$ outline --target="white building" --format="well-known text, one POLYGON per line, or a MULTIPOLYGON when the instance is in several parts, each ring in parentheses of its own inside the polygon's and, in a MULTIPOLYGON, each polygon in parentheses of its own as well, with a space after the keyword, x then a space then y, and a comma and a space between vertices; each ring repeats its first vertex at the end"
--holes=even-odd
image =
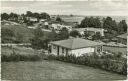
POLYGON ((50 43, 51 45, 51 54, 58 55, 64 55, 73 54, 77 56, 80 56, 86 54, 88 55, 89 53, 89 55, 94 53, 95 52, 102 52, 102 47, 103 43, 96 42, 92 41, 79 38, 70 38, 70 39, 58 41, 55 41, 50 43))
POLYGON ((29 20, 33 22, 37 22, 38 21, 37 18, 31 17, 27 17, 27 20, 29 20))
POLYGON ((104 36, 104 32, 107 31, 102 28, 75 28, 72 30, 76 30, 82 35, 84 35, 84 32, 87 31, 93 34, 96 34, 94 33, 98 32, 102 35, 100 36, 104 36))
POLYGON ((72 29, 72 27, 70 26, 64 25, 57 23, 53 24, 50 26, 54 29, 59 30, 63 28, 67 28, 70 32, 72 29))

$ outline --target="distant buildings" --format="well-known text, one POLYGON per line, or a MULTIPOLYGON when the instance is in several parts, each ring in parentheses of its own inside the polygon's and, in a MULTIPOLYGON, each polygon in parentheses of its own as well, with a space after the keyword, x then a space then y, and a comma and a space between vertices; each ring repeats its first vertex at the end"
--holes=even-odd
POLYGON ((27 20, 34 22, 37 22, 39 20, 37 18, 33 17, 27 17, 27 20))
POLYGON ((98 32, 102 35, 100 36, 104 36, 104 32, 107 31, 101 28, 75 28, 72 30, 76 30, 82 35, 84 35, 84 32, 87 31, 91 36, 95 34, 97 33, 95 32, 98 32))
POLYGON ((77 56, 85 55, 86 54, 93 54, 95 52, 100 52, 98 53, 102 52, 102 49, 103 43, 96 42, 92 41, 79 38, 69 38, 71 39, 57 41, 51 42, 51 54, 58 55, 64 55, 73 54, 77 56))
POLYGON ((52 23, 51 26, 51 28, 57 30, 61 30, 62 28, 66 28, 70 31, 73 29, 71 28, 73 27, 62 24, 58 23, 52 23))

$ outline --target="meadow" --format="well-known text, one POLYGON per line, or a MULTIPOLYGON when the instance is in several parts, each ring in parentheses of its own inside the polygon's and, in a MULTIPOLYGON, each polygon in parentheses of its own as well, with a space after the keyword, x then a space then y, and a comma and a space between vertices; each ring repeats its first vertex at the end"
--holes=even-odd
POLYGON ((126 79, 126 76, 113 73, 91 67, 80 65, 68 63, 63 62, 59 61, 54 61, 42 60, 44 61, 28 62, 22 62, 24 61, 16 62, 2 62, 1 73, 2 80, 34 80, 51 79, 91 79, 100 80, 98 79, 103 80, 121 80, 126 79))
POLYGON ((120 51, 123 55, 124 56, 126 57, 127 51, 127 47, 119 47, 107 46, 103 46, 103 50, 105 51, 109 51, 109 52, 118 54, 120 51))
MULTIPOLYGON (((9 56, 11 57, 8 58, 11 60, 6 60, 2 61, 1 68, 1 74, 2 80, 34 80, 51 79, 95 79, 100 80, 98 79, 107 80, 121 80, 126 79, 126 76, 111 72, 96 68, 97 67, 89 67, 88 65, 84 64, 82 65, 74 64, 71 62, 70 61, 71 60, 73 61, 73 59, 68 59, 70 63, 64 62, 62 62, 64 58, 60 57, 54 59, 54 58, 50 56, 45 58, 47 58, 47 59, 40 57, 44 55, 38 54, 40 52, 36 50, 34 50, 30 48, 19 46, 15 46, 9 47, 5 46, 4 48, 2 45, 2 52, 1 50, 2 55, 9 56), (57 59, 61 61, 54 60, 57 59), (9 55, 13 55, 11 56, 9 55), (51 61, 50 59, 51 57, 51 61)), ((92 62, 94 63, 93 60, 92 62)), ((65 59, 66 61, 66 58, 65 59)))
POLYGON ((21 25, 1 25, 1 30, 5 30, 8 29, 12 31, 14 31, 12 32, 16 35, 15 36, 18 34, 21 34, 23 38, 23 43, 27 43, 31 41, 30 40, 34 35, 33 34, 34 30, 32 29, 27 28, 27 26, 21 25))

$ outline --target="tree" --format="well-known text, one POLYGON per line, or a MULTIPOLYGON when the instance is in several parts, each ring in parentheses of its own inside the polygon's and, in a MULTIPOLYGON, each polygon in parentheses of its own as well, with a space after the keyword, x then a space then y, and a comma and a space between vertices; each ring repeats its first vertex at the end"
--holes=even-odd
POLYGON ((92 17, 84 17, 86 18, 82 20, 80 26, 81 27, 83 28, 88 27, 101 28, 101 23, 99 18, 97 16, 96 18, 92 17))
POLYGON ((56 19, 56 21, 61 22, 62 22, 62 19, 58 16, 56 19))
POLYGON ((47 13, 44 12, 39 15, 39 19, 45 19, 49 20, 50 19, 50 15, 47 13))
POLYGON ((96 32, 96 34, 92 36, 92 40, 100 40, 101 39, 101 35, 100 32, 96 32))
POLYGON ((39 49, 43 48, 44 44, 43 39, 44 41, 43 35, 44 37, 44 34, 41 29, 42 28, 38 28, 34 30, 34 37, 31 39, 30 39, 32 47, 35 49, 39 49))
POLYGON ((117 31, 117 26, 116 21, 111 18, 112 17, 106 17, 108 18, 104 19, 103 26, 103 28, 113 30, 117 31))
POLYGON ((127 25, 125 20, 123 20, 119 22, 118 27, 118 33, 120 34, 128 32, 127 31, 127 25))
POLYGON ((88 31, 84 31, 84 36, 86 39, 90 36, 88 31))
POLYGON ((69 37, 69 33, 67 28, 62 28, 62 29, 59 33, 57 39, 59 40, 68 39, 69 37))
POLYGON ((70 36, 75 37, 80 36, 80 33, 76 30, 74 30, 70 32, 70 36))
POLYGON ((27 17, 33 17, 33 13, 31 11, 27 11, 26 14, 27 17))
POLYGON ((7 13, 2 13, 1 16, 1 20, 8 20, 9 16, 7 13))
POLYGON ((56 41, 58 36, 59 35, 55 32, 54 28, 51 33, 50 31, 49 37, 51 41, 56 41))

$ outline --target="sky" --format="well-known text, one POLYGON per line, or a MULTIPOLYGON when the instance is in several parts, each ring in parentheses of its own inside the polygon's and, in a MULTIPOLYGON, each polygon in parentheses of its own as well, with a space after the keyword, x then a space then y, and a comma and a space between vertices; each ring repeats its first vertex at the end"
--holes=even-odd
POLYGON ((78 15, 115 15, 113 16, 118 15, 128 15, 127 12, 128 14, 128 1, 123 0, 121 1, 114 1, 108 0, 110 1, 2 1, 1 4, 2 7, 1 11, 4 12, 8 13, 12 12, 20 14, 22 13, 26 13, 26 11, 39 12, 46 12, 50 14, 51 15, 71 15, 69 14, 78 15))

